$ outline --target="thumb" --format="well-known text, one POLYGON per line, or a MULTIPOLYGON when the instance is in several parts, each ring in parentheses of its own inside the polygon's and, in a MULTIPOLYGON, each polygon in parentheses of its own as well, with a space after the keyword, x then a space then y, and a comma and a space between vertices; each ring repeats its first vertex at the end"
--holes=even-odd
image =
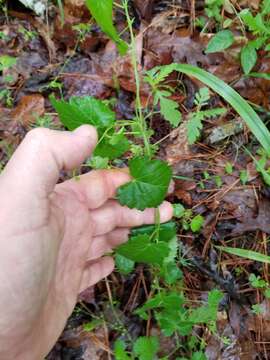
POLYGON ((88 125, 84 125, 72 132, 58 131, 41 128, 34 129, 29 132, 8 163, 1 176, 2 180, 7 182, 8 188, 20 194, 28 194, 32 192, 35 196, 37 195, 46 196, 52 192, 58 180, 60 171, 63 170, 70 170, 80 165, 92 152, 97 142, 97 133, 94 127, 88 125))

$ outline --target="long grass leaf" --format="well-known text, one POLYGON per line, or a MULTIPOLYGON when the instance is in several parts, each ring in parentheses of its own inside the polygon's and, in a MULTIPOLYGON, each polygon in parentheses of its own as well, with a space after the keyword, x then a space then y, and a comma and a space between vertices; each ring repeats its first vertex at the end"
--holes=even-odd
POLYGON ((206 85, 226 100, 238 113, 245 122, 251 131, 258 141, 266 151, 269 156, 270 154, 270 132, 257 114, 249 104, 233 89, 222 80, 200 68, 191 65, 185 64, 174 64, 173 68, 175 70, 197 79, 206 85))
POLYGON ((218 250, 219 248, 220 250, 228 253, 234 255, 248 259, 256 261, 270 264, 270 256, 265 255, 254 251, 244 249, 228 247, 217 246, 218 250))

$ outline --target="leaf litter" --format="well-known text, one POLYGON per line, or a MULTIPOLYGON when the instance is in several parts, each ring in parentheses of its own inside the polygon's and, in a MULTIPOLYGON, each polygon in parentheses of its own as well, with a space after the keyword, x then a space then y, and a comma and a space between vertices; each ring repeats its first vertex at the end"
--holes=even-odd
MULTIPOLYGON (((173 72, 163 83, 173 88, 173 96, 169 98, 178 104, 184 120, 174 128, 158 113, 151 118, 152 142, 159 144, 159 160, 167 160, 173 169, 174 189, 168 200, 181 204, 188 210, 178 224, 178 239, 184 259, 193 265, 183 269, 185 276, 181 286, 190 300, 202 301, 206 293, 219 286, 227 296, 226 304, 218 312, 216 333, 211 333, 207 326, 200 325, 195 334, 205 341, 205 353, 208 359, 267 359, 269 355, 269 302, 258 289, 254 289, 248 282, 248 273, 265 276, 265 265, 218 252, 217 246, 241 248, 267 254, 269 250, 267 236, 270 232, 269 184, 265 184, 254 163, 245 153, 245 146, 255 155, 258 151, 258 144, 252 140, 242 122, 223 100, 211 92, 208 108, 223 107, 228 111, 224 116, 206 120, 198 141, 193 145, 189 145, 186 130, 186 122, 190 113, 196 111, 194 101, 196 94, 203 85, 199 81, 173 72), (202 231, 192 233, 188 225, 191 220, 188 216, 202 216, 205 220, 202 231), (249 309, 256 304, 261 306, 262 314, 256 314, 249 309), (232 173, 226 171, 226 163, 231 163, 232 173)), ((134 99, 136 85, 129 53, 120 58, 114 42, 107 38, 93 20, 89 21, 89 11, 82 1, 64 1, 64 24, 58 7, 52 4, 48 10, 48 22, 39 19, 30 11, 12 4, 9 9, 9 21, 0 16, 0 57, 6 55, 16 58, 16 63, 0 73, 0 101, 1 107, 0 128, 0 159, 2 168, 28 129, 43 123, 47 115, 49 128, 57 121, 48 96, 54 91, 67 100, 72 97, 91 96, 103 100, 113 99, 118 119, 132 119, 134 111, 134 99)), ((223 34, 219 34, 219 47, 212 53, 216 32, 217 10, 212 10, 212 17, 207 17, 203 2, 134 0, 129 9, 135 20, 137 55, 139 60, 140 92, 143 108, 153 104, 151 88, 143 80, 145 72, 158 65, 185 63, 198 66, 223 79, 253 105, 267 125, 269 118, 269 103, 270 81, 262 77, 243 76, 239 56, 243 43, 237 20, 233 20, 232 9, 228 5, 222 8, 223 34), (225 37, 227 50, 220 49, 220 41, 225 37), (194 14, 197 22, 207 20, 201 25, 194 25, 194 14), (206 26, 202 32, 200 26, 206 26)), ((130 311, 140 306, 150 295, 152 276, 148 267, 140 264, 126 276, 116 272, 110 278, 110 284, 102 282, 83 297, 63 334, 48 359, 112 359, 112 349, 120 331, 114 324, 116 318, 107 316, 110 296, 114 296, 119 301, 118 316, 135 340, 141 334, 160 338, 159 357, 172 353, 171 360, 184 354, 175 352, 176 344, 175 339, 162 336, 156 320, 150 316, 146 324, 130 311), (103 321, 94 323, 96 316, 103 321)), ((269 55, 261 49, 253 72, 268 74, 270 69, 269 55)), ((242 1, 232 3, 236 12, 248 6, 256 15, 260 10, 260 1, 242 1)), ((126 25, 121 10, 116 9, 114 26, 123 31, 126 25)), ((162 242, 163 250, 156 255, 158 260, 161 254, 168 256, 168 243, 162 242)), ((120 51, 125 52, 125 35, 118 45, 120 51)), ((114 31, 110 28, 111 38, 116 39, 114 31)), ((142 235, 133 238, 139 243, 142 235)), ((125 201, 126 195, 124 191, 120 196, 125 201)))

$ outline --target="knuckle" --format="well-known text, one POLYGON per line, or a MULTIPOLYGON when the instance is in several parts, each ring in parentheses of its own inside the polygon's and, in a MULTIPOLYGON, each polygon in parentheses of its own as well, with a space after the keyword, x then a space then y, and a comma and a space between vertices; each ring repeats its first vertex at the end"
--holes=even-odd
POLYGON ((41 128, 37 128, 32 130, 26 135, 26 140, 36 146, 43 146, 48 144, 49 140, 49 134, 50 130, 48 129, 41 128))

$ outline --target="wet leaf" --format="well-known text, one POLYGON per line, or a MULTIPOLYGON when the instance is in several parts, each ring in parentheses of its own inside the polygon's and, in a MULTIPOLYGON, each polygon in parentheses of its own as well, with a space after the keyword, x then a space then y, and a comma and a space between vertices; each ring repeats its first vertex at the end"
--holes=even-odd
POLYGON ((143 158, 135 158, 130 161, 129 164, 130 173, 133 178, 132 181, 120 187, 117 192, 117 197, 121 205, 125 205, 131 208, 136 208, 143 211, 146 208, 156 207, 160 205, 164 199, 166 195, 172 175, 172 170, 166 163, 160 160, 151 160, 145 157, 143 158))
POLYGON ((248 44, 242 48, 241 55, 241 64, 245 74, 249 74, 252 69, 255 65, 257 61, 257 54, 256 50, 252 45, 248 44))
POLYGON ((209 42, 207 47, 205 51, 206 54, 210 53, 222 51, 226 49, 232 45, 234 41, 234 37, 232 32, 229 30, 221 30, 223 31, 219 31, 209 42))

